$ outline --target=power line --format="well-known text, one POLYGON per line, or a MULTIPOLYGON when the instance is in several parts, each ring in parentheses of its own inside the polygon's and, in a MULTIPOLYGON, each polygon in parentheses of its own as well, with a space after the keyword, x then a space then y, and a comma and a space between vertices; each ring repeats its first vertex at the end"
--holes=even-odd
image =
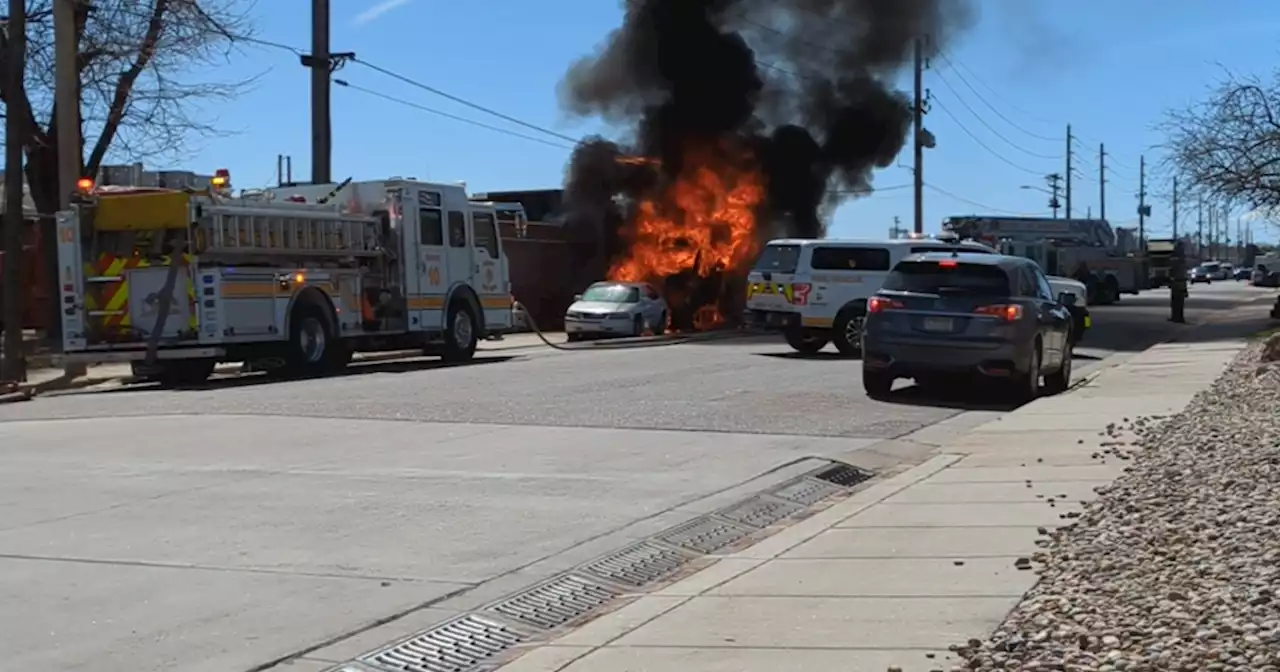
POLYGON ((1057 142, 1057 139, 1027 130, 1010 119, 983 97, 964 75, 962 70, 967 72, 996 98, 1000 99, 1009 108, 1039 123, 1048 125, 1055 123, 1047 120, 1018 107, 1001 94, 992 86, 984 82, 975 72, 953 57, 948 57, 944 52, 938 51, 938 57, 951 67, 956 76, 982 101, 998 116, 1010 125, 1031 137, 1050 142, 1057 142))
POLYGON ((995 135, 1011 147, 1028 155, 1035 158, 1050 160, 1061 160, 1064 155, 1049 155, 1033 152, 1012 141, 1006 137, 990 124, 970 105, 964 99, 940 72, 938 78, 955 97, 956 101, 960 103, 975 119, 995 135))
POLYGON ((925 187, 943 196, 992 212, 1000 214, 1017 215, 1026 214, 1013 211, 994 208, 985 204, 960 196, 929 183, 925 183, 925 187))
POLYGON ((487 114, 568 142, 576 144, 579 139, 551 130, 492 109, 446 92, 385 68, 354 57, 353 62, 414 87, 418 88, 487 114))
MULTIPOLYGON (((977 90, 962 73, 953 61, 949 59, 942 51, 937 54, 947 65, 951 66, 951 71, 974 95, 980 101, 998 117, 1010 126, 1031 138, 1047 142, 1059 142, 1059 139, 1030 131, 1008 117, 977 90)), ((959 97, 959 95, 947 80, 938 72, 939 79, 959 97)), ((1051 158, 1062 158, 1059 156, 1051 158)), ((979 116, 975 111, 975 116, 979 116)))
POLYGON ((1015 162, 993 149, 961 122, 948 108, 935 98, 933 102, 950 118, 955 122, 957 126, 977 144, 998 159, 1010 166, 1016 169, 1032 175, 1040 176, 1044 173, 1041 171, 1030 169, 1015 162))
POLYGON ((488 130, 566 150, 573 150, 573 146, 521 133, 439 110, 397 97, 372 89, 353 84, 345 80, 336 78, 332 80, 334 84, 388 101, 397 103, 414 109, 488 130))

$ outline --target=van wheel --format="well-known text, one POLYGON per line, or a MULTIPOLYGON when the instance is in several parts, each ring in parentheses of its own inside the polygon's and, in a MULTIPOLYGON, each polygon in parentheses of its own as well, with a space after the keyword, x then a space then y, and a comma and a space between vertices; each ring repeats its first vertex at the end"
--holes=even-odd
POLYGON ((786 330, 785 337, 788 345, 800 354, 811 355, 818 353, 830 342, 829 338, 819 332, 807 332, 798 328, 786 330))
POLYGON ((865 309, 852 307, 841 310, 834 320, 832 341, 840 353, 846 356, 860 356, 862 351, 862 335, 865 316, 865 309))
POLYGON ((334 347, 338 346, 330 329, 330 323, 323 309, 312 303, 304 303, 295 307, 290 322, 290 338, 286 364, 289 373, 301 375, 315 375, 323 373, 331 366, 335 357, 334 347))
POLYGON ((445 345, 442 357, 445 361, 454 362, 468 361, 473 358, 477 348, 478 342, 476 335, 476 322, 474 313, 465 300, 456 300, 450 304, 446 320, 446 332, 444 336, 445 345))

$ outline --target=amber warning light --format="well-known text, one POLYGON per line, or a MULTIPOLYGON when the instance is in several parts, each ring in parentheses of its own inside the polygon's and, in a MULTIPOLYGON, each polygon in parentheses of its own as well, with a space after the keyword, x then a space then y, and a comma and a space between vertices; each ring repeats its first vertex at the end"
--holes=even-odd
POLYGON ((225 169, 218 169, 211 180, 212 186, 219 188, 226 188, 229 184, 229 170, 225 169))
POLYGON ((76 186, 79 191, 84 192, 88 192, 92 190, 94 186, 94 181, 89 178, 81 178, 77 180, 76 186))

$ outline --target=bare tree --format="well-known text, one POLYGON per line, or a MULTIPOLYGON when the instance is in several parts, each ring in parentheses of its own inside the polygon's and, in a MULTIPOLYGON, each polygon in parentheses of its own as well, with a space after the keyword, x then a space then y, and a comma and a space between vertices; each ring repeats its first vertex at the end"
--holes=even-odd
MULTIPOLYGON (((221 81, 207 75, 225 64, 237 41, 248 37, 248 3, 243 0, 95 0, 77 3, 77 31, 81 93, 82 175, 94 176, 106 157, 133 160, 180 155, 192 141, 215 133, 214 118, 199 113, 243 91, 253 80, 221 81)), ((7 114, 20 114, 29 129, 26 174, 34 203, 41 213, 56 211, 59 191, 73 186, 58 184, 57 160, 59 139, 55 123, 53 2, 60 0, 27 0, 28 54, 25 91, 13 92, 0 87, 7 114)), ((9 65, 0 59, 0 72, 9 65)))
POLYGON ((1183 180, 1189 191, 1196 191, 1212 198, 1242 205, 1261 213, 1280 212, 1280 70, 1276 70, 1267 81, 1258 77, 1241 77, 1229 73, 1211 91, 1207 99, 1182 109, 1167 112, 1161 129, 1167 134, 1168 167, 1183 180))

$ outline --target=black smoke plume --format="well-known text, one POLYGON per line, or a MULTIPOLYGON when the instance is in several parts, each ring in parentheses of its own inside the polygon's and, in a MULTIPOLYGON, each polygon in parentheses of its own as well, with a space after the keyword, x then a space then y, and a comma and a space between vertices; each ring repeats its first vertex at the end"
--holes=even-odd
POLYGON ((967 0, 625 0, 623 25, 612 33, 599 53, 572 65, 560 86, 564 105, 576 115, 596 114, 633 134, 619 143, 595 136, 580 143, 569 163, 565 196, 574 218, 598 222, 628 202, 648 194, 679 172, 686 148, 730 139, 749 150, 767 183, 766 211, 757 230, 762 238, 823 236, 823 214, 845 196, 870 193, 872 170, 891 165, 904 145, 911 119, 911 98, 895 88, 895 80, 910 68, 917 39, 922 40, 927 55, 935 53, 952 33, 970 21, 967 0), (656 157, 654 164, 619 162, 619 156, 656 157))

